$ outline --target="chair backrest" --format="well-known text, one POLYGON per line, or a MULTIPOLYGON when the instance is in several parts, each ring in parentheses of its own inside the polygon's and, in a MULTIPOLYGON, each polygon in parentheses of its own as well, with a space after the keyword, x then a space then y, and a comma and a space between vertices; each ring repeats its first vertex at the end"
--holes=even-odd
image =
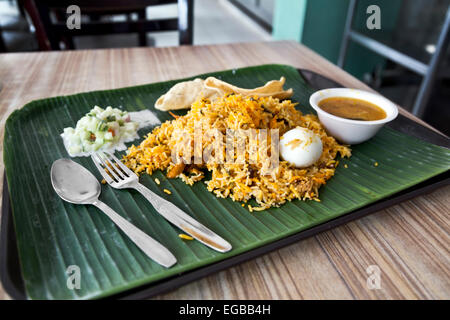
POLYGON ((145 33, 155 31, 179 31, 179 45, 193 44, 193 0, 83 0, 79 1, 69 0, 19 0, 31 18, 35 26, 39 44, 41 50, 60 50, 60 41, 65 41, 71 47, 73 46, 72 37, 86 35, 97 35, 121 33, 139 33, 140 45, 145 45, 145 33), (138 20, 114 22, 108 22, 96 20, 91 22, 83 23, 80 29, 71 29, 67 28, 65 19, 52 19, 52 13, 65 13, 68 7, 74 4, 78 6, 82 14, 94 15, 97 16, 109 14, 138 13, 138 20), (145 8, 151 6, 165 4, 178 3, 178 17, 154 20, 147 20, 145 14, 145 8))

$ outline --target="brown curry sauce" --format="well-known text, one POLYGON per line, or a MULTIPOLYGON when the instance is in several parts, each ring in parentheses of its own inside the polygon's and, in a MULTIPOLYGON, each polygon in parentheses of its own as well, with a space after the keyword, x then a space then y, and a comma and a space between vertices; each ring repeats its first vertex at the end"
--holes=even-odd
POLYGON ((372 121, 379 120, 386 118, 386 112, 381 108, 374 104, 364 100, 354 98, 344 97, 332 97, 321 100, 318 105, 322 110, 335 116, 352 120, 372 121))

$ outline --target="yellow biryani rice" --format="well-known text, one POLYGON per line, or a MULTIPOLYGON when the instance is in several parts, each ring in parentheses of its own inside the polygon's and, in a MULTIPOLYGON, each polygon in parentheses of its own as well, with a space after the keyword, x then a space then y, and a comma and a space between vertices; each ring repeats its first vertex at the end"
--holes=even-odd
MULTIPOLYGON (((250 211, 261 210, 274 206, 279 206, 287 201, 295 199, 319 201, 319 188, 334 175, 338 163, 337 156, 347 157, 351 156, 351 150, 346 146, 340 144, 332 137, 327 134, 315 115, 309 114, 304 115, 295 108, 295 104, 289 100, 280 101, 272 97, 244 97, 232 94, 214 100, 200 99, 191 105, 191 109, 187 114, 166 122, 152 131, 140 145, 130 147, 123 159, 124 163, 138 175, 144 173, 151 174, 156 170, 166 170, 169 178, 179 177, 186 183, 191 185, 200 180, 204 179, 206 170, 211 172, 211 178, 205 182, 209 191, 222 198, 229 197, 235 201, 247 201, 254 198, 259 206, 248 206, 250 211), (245 160, 244 164, 228 163, 207 163, 193 164, 173 163, 171 154, 181 143, 186 142, 186 137, 193 136, 195 123, 201 123, 203 130, 218 129, 225 139, 226 129, 278 129, 280 137, 287 131, 298 126, 308 128, 320 136, 323 146, 323 152, 319 160, 313 165, 307 168, 296 168, 285 161, 280 160, 278 167, 269 174, 263 171, 263 161, 252 163, 249 159, 249 151, 245 151, 245 160)), ((202 150, 214 147, 215 137, 202 138, 202 150)), ((270 135, 266 152, 270 156, 270 135)))

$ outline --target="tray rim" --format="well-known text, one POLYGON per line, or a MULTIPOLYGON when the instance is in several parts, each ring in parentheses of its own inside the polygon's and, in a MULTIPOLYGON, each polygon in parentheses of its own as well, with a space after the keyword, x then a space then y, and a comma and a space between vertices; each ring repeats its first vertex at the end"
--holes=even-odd
MULTIPOLYGON (((247 261, 320 233, 402 202, 420 195, 426 194, 446 185, 450 185, 450 171, 447 171, 388 197, 313 227, 232 257, 174 276, 149 284, 130 289, 101 299, 145 299, 168 291, 247 261)), ((6 292, 14 299, 22 300, 28 298, 22 283, 17 285, 11 278, 11 274, 8 274, 9 266, 8 247, 11 236, 15 238, 15 228, 13 224, 8 184, 6 175, 4 171, 1 226, 0 233, 0 279, 6 292), (22 291, 17 287, 21 287, 22 291)), ((398 115, 412 122, 414 126, 425 130, 448 142, 449 138, 430 129, 402 115, 398 115)), ((323 78, 336 86, 343 87, 340 84, 317 73, 303 69, 296 69, 307 82, 311 81, 304 76, 303 71, 323 78)), ((15 262, 20 270, 20 260, 15 262)), ((421 139, 418 135, 409 135, 421 139)), ((17 245, 12 249, 17 251, 17 245)), ((23 279, 20 271, 20 278, 23 279)))

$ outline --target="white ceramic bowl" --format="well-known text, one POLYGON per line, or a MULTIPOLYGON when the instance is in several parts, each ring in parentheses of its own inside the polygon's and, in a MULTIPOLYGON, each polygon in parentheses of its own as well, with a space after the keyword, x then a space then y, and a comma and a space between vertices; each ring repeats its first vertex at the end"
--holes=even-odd
POLYGON ((394 103, 380 95, 361 90, 346 88, 331 88, 318 91, 311 95, 310 100, 310 104, 316 111, 320 121, 331 135, 340 141, 346 144, 356 144, 361 143, 373 137, 383 125, 395 119, 398 114, 398 108, 394 103), (320 101, 331 97, 346 97, 359 99, 368 101, 382 108, 386 113, 386 118, 380 120, 372 121, 351 120, 335 116, 322 110, 318 105, 320 101))

